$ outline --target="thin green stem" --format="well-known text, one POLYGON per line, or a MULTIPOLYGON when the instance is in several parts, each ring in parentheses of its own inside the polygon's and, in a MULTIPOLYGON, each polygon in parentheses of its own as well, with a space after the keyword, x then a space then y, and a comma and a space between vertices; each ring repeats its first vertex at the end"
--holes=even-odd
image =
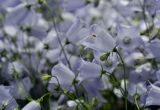
POLYGON ((74 98, 74 96, 73 98, 70 94, 69 95, 67 90, 67 92, 62 89, 59 81, 57 77, 55 76, 51 76, 53 77, 57 80, 58 86, 60 90, 64 95, 73 100, 75 100, 75 102, 78 106, 79 104, 79 103, 83 106, 85 110, 89 110, 88 109, 82 101, 81 101, 78 97, 76 101, 74 98), (77 100, 78 100, 78 101, 77 102, 77 100))
POLYGON ((71 70, 71 65, 69 59, 68 61, 67 55, 65 51, 60 38, 58 29, 57 28, 55 19, 53 15, 52 14, 51 10, 48 5, 46 1, 45 0, 44 4, 48 10, 53 22, 52 21, 56 34, 57 34, 57 38, 61 48, 64 56, 68 65, 68 66, 71 70))
POLYGON ((124 85, 125 93, 124 91, 125 104, 125 110, 129 109, 128 108, 127 101, 128 94, 127 91, 127 87, 126 76, 126 72, 125 63, 119 51, 118 50, 117 48, 116 51, 118 55, 119 56, 122 63, 124 74, 124 85))
POLYGON ((45 94, 37 100, 39 101, 37 102, 42 102, 44 98, 45 97, 49 95, 50 97, 51 93, 49 92, 45 94))
POLYGON ((134 98, 134 99, 137 109, 140 110, 140 108, 137 101, 137 97, 134 98))

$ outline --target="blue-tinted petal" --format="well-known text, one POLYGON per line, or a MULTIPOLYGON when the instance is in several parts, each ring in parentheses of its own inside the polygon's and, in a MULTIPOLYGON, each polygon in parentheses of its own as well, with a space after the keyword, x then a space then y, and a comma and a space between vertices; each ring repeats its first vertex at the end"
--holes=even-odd
POLYGON ((61 63, 57 64, 57 65, 53 67, 52 72, 52 76, 54 76, 56 77, 52 77, 50 81, 48 82, 51 83, 58 85, 58 81, 59 82, 61 87, 67 89, 69 89, 72 85, 72 83, 75 77, 74 73, 66 66, 64 64, 61 63))
POLYGON ((30 102, 21 109, 23 110, 41 110, 41 108, 40 103, 35 101, 32 101, 30 102))
POLYGON ((78 78, 80 81, 87 80, 91 78, 99 78, 101 74, 101 66, 97 65, 97 64, 85 61, 82 61, 80 69, 80 73, 78 74, 78 78))

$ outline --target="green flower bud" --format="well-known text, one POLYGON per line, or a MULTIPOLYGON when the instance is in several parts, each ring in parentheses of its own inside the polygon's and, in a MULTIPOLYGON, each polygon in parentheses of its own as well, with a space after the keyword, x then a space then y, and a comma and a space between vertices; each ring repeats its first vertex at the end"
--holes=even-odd
POLYGON ((41 80, 48 81, 51 77, 51 75, 45 74, 43 74, 41 78, 43 79, 41 80))

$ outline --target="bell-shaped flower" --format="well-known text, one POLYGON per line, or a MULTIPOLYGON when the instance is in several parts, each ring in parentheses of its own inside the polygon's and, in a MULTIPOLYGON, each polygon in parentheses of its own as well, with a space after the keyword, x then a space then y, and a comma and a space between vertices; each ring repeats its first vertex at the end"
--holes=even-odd
POLYGON ((30 102, 21 109, 23 110, 41 110, 41 108, 40 103, 33 100, 33 101, 30 102))
POLYGON ((146 92, 147 90, 146 86, 145 88, 145 83, 139 83, 135 84, 133 83, 129 83, 127 86, 127 91, 128 91, 130 95, 134 96, 136 94, 142 94, 146 92))
POLYGON ((129 81, 133 83, 141 82, 145 82, 145 81, 153 79, 155 75, 154 76, 154 72, 150 63, 146 63, 142 65, 137 67, 136 69, 131 71, 129 75, 129 81))
POLYGON ((159 12, 160 8, 160 4, 159 6, 160 2, 159 0, 145 0, 144 2, 144 6, 149 13, 151 15, 155 15, 158 10, 159 12))
POLYGON ((117 40, 118 46, 124 50, 124 51, 131 52, 136 48, 140 46, 141 45, 143 45, 143 42, 139 34, 139 32, 136 27, 124 26, 125 25, 120 25, 118 26, 117 27, 117 40))
POLYGON ((54 63, 58 61, 59 59, 60 57, 61 59, 61 49, 59 48, 55 49, 49 50, 46 52, 46 56, 45 56, 50 62, 54 63))
POLYGON ((86 97, 88 101, 90 101, 94 98, 95 98, 100 102, 105 102, 105 100, 102 96, 100 92, 103 88, 103 82, 102 84, 101 80, 94 78, 86 80, 81 83, 83 86, 86 92, 85 95, 86 93, 86 97))
POLYGON ((66 34, 66 38, 70 41, 69 42, 76 44, 78 43, 79 44, 82 40, 88 36, 89 32, 89 31, 86 27, 85 29, 85 25, 84 20, 83 22, 80 18, 76 18, 76 19, 73 23, 68 30, 66 34))
POLYGON ((27 26, 29 27, 35 25, 35 24, 37 21, 37 17, 39 17, 39 14, 35 12, 35 11, 32 6, 28 6, 28 8, 26 4, 22 4, 9 11, 9 13, 7 13, 4 23, 5 26, 16 26, 14 27, 19 26, 17 27, 22 26, 27 26))
POLYGON ((15 99, 12 99, 8 104, 6 108, 4 109, 7 110, 13 110, 17 108, 18 106, 18 105, 15 99))
POLYGON ((147 94, 145 106, 156 105, 160 105, 159 98, 160 100, 160 87, 157 86, 153 84, 151 84, 151 86, 147 94))
POLYGON ((147 47, 151 52, 155 58, 160 58, 160 52, 159 54, 160 48, 160 40, 158 39, 156 39, 152 41, 147 45, 147 47))
POLYGON ((83 60, 80 67, 80 71, 78 75, 77 79, 81 81, 90 79, 95 78, 99 78, 101 74, 101 70, 102 70, 101 66, 95 63, 84 61, 83 60))
POLYGON ((52 76, 53 76, 49 82, 51 84, 55 85, 56 86, 60 86, 62 88, 69 90, 70 89, 75 78, 75 74, 66 66, 62 63, 61 63, 57 64, 57 65, 53 67, 52 72, 52 76))
POLYGON ((31 27, 31 31, 27 34, 29 34, 29 36, 33 36, 39 39, 43 39, 46 38, 47 34, 47 32, 49 29, 49 23, 39 14, 38 16, 37 14, 37 19, 36 17, 37 21, 34 25, 34 26, 31 27))
POLYGON ((0 95, 0 109, 5 109, 3 107, 7 108, 4 110, 10 110, 16 108, 17 104, 15 100, 12 96, 9 91, 10 90, 6 88, 6 87, 1 85, 0 88, 0 92, 1 90, 0 95))
POLYGON ((94 50, 99 51, 103 53, 109 52, 113 51, 114 47, 115 49, 116 43, 113 37, 108 33, 107 32, 104 28, 104 27, 97 24, 95 24, 90 27, 90 32, 89 36, 85 39, 83 40, 81 44, 85 46, 94 50))
POLYGON ((129 67, 133 67, 137 65, 143 64, 145 60, 145 56, 140 52, 134 51, 132 53, 125 56, 125 61, 128 67, 131 66, 129 67))
POLYGON ((0 95, 0 105, 2 105, 9 102, 9 100, 13 99, 12 98, 11 94, 9 92, 9 90, 8 90, 3 86, 1 84, 0 88, 0 92, 1 90, 0 95))
POLYGON ((65 36, 63 33, 58 33, 54 30, 56 29, 51 29, 48 33, 48 35, 44 38, 46 39, 43 39, 44 46, 45 45, 47 45, 49 49, 55 49, 62 46, 60 46, 60 40, 63 46, 64 44, 65 46, 65 38, 64 40, 65 36))
POLYGON ((11 84, 11 86, 10 91, 13 96, 17 99, 25 99, 29 96, 29 92, 30 90, 33 86, 30 79, 29 78, 28 76, 27 78, 25 78, 21 81, 16 81, 11 84))

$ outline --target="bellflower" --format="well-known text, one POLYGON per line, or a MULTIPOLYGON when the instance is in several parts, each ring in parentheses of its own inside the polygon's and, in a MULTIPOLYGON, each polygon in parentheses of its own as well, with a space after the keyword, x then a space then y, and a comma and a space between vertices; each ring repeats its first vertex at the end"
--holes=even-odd
POLYGON ((127 65, 127 66, 132 67, 136 66, 137 65, 143 64, 146 59, 144 55, 140 52, 135 52, 137 51, 134 52, 130 54, 126 55, 125 61, 127 65))
POLYGON ((135 109, 150 108, 160 106, 159 100, 160 96, 160 28, 160 0, 0 0, 0 85, 0 110, 16 110, 20 109, 24 110, 59 109, 63 109, 67 110, 72 109, 86 109, 90 110, 95 109, 113 109, 117 110, 122 109, 129 109, 130 105, 135 109))
POLYGON ((37 16, 37 22, 33 25, 35 26, 31 27, 31 32, 28 33, 30 34, 28 35, 33 36, 39 39, 43 39, 46 38, 48 29, 49 29, 49 25, 47 21, 46 22, 40 14, 38 15, 37 16))
POLYGON ((160 8, 160 4, 159 6, 160 2, 159 0, 146 0, 145 2, 144 0, 144 5, 147 10, 148 11, 150 15, 155 15, 158 10, 159 12, 160 8))
POLYGON ((146 64, 141 65, 138 67, 133 71, 132 70, 129 76, 129 81, 134 82, 132 83, 142 82, 153 79, 154 75, 154 73, 151 67, 151 64, 150 63, 146 63, 146 64))
POLYGON ((160 105, 159 101, 160 97, 160 88, 157 86, 153 84, 152 83, 147 94, 145 106, 156 105, 160 105))
POLYGON ((119 45, 119 47, 128 52, 134 51, 133 50, 141 45, 143 45, 143 43, 142 39, 141 39, 138 31, 136 27, 122 26, 118 26, 117 29, 117 42, 119 45))
POLYGON ((101 70, 102 70, 101 66, 100 66, 97 64, 91 62, 83 61, 82 62, 80 68, 80 73, 79 71, 78 78, 77 79, 81 81, 90 79, 95 78, 99 78, 101 74, 101 70))
POLYGON ((160 58, 160 53, 157 51, 160 51, 160 40, 158 39, 154 39, 156 40, 151 41, 151 43, 147 45, 148 48, 152 53, 155 58, 160 58))
POLYGON ((87 38, 87 36, 89 32, 85 27, 85 25, 84 21, 83 21, 79 18, 77 18, 73 23, 69 29, 68 30, 66 34, 66 38, 70 41, 69 42, 76 44, 78 43, 78 45, 80 41, 81 42, 86 36, 87 38))
POLYGON ((41 110, 41 108, 40 103, 35 101, 32 101, 30 102, 21 109, 23 110, 41 110))
POLYGON ((12 96, 9 91, 9 89, 8 89, 4 86, 1 85, 0 88, 0 92, 1 90, 0 94, 0 109, 3 109, 1 107, 4 106, 7 108, 4 110, 8 110, 10 109, 8 108, 13 109, 17 106, 17 104, 15 100, 12 96))
POLYGON ((66 66, 64 64, 61 63, 57 64, 57 65, 53 67, 52 72, 52 76, 53 76, 49 82, 51 84, 53 84, 61 87, 67 89, 67 90, 71 88, 73 81, 75 77, 74 73, 66 66), (59 84, 61 85, 58 85, 59 84))
MULTIPOLYGON (((51 11, 51 14, 55 17, 56 17, 61 14, 63 8, 63 4, 64 0, 53 0, 55 1, 51 0, 45 0, 51 11)), ((49 14, 50 15, 48 16, 48 13, 44 13, 46 12, 45 10, 42 14, 43 14, 45 18, 47 16, 48 17, 52 16, 49 14)), ((48 12, 48 11, 47 10, 47 12, 48 12)))
POLYGON ((114 10, 118 12, 117 13, 123 17, 125 17, 126 21, 128 19, 126 18, 133 16, 134 15, 133 10, 133 8, 128 7, 129 1, 117 1, 115 4, 114 2, 112 8, 116 9, 114 10), (127 11, 126 12, 126 10, 127 10, 127 11))
POLYGON ((48 33, 46 37, 44 38, 42 42, 43 42, 43 44, 48 46, 50 50, 51 49, 55 49, 60 48, 60 44, 59 39, 61 42, 63 46, 65 43, 65 35, 62 33, 56 33, 55 29, 51 29, 48 33))
POLYGON ((1 84, 0 89, 2 91, 4 91, 0 93, 1 100, 0 101, 0 105, 2 105, 9 102, 12 98, 11 94, 9 92, 9 90, 8 90, 3 86, 1 84))
POLYGON ((62 12, 62 16, 64 20, 62 21, 58 24, 57 23, 57 28, 58 28, 60 32, 67 33, 68 29, 70 28, 73 23, 74 17, 73 19, 73 15, 69 13, 68 15, 68 13, 64 13, 64 15, 62 12))
POLYGON ((20 5, 11 10, 9 13, 8 12, 6 16, 5 23, 4 23, 7 27, 8 25, 15 26, 27 26, 29 27, 34 25, 37 21, 37 19, 36 21, 38 15, 35 11, 32 6, 30 7, 29 5, 27 9, 27 5, 25 4, 20 4, 20 5))
MULTIPOLYGON (((25 61, 24 64, 26 67, 31 69, 36 72, 39 70, 39 63, 40 63, 42 59, 40 59, 40 58, 36 52, 32 52, 30 49, 30 56, 26 54, 24 53, 26 52, 22 52, 22 60, 25 61)), ((40 75, 38 74, 38 73, 34 75, 36 76, 40 75)), ((29 70, 28 69, 28 71, 29 71, 29 70)), ((29 73, 30 75, 30 72, 29 73)))
POLYGON ((101 80, 93 78, 91 79, 89 79, 82 82, 82 84, 86 92, 86 94, 85 92, 88 101, 90 101, 94 98, 95 98, 99 101, 101 102, 105 102, 105 100, 100 93, 100 92, 103 88, 103 84, 102 84, 101 80))
POLYGON ((16 81, 11 84, 12 85, 10 89, 12 95, 17 99, 26 99, 28 97, 29 93, 30 90, 33 86, 29 78, 26 78, 21 81, 16 81))
POLYGON ((109 33, 107 33, 107 32, 104 28, 97 24, 95 24, 91 26, 90 29, 90 34, 83 42, 82 40, 82 45, 83 45, 94 50, 99 51, 103 53, 107 52, 111 52, 115 47, 116 45, 115 41, 109 33))
POLYGON ((50 62, 54 63, 58 61, 59 59, 60 57, 61 59, 61 49, 59 48, 51 50, 50 50, 46 52, 46 56, 45 56, 49 61, 50 59, 50 62))
MULTIPOLYGON (((98 9, 100 8, 97 8, 93 7, 93 4, 89 4, 84 7, 76 11, 75 16, 77 16, 82 19, 88 24, 92 24, 92 23, 97 21, 99 17, 100 18, 102 15, 101 14, 101 10, 98 9)), ((102 8, 104 7, 99 7, 102 8)))
POLYGON ((26 69, 24 65, 21 65, 21 63, 17 61, 13 62, 8 65, 9 74, 13 76, 16 75, 19 77, 21 77, 25 74, 22 72, 26 71, 26 69))
POLYGON ((133 96, 136 94, 140 94, 138 95, 145 93, 147 90, 146 86, 145 88, 145 83, 139 83, 133 84, 135 83, 130 83, 127 85, 127 89, 130 95, 133 96))

